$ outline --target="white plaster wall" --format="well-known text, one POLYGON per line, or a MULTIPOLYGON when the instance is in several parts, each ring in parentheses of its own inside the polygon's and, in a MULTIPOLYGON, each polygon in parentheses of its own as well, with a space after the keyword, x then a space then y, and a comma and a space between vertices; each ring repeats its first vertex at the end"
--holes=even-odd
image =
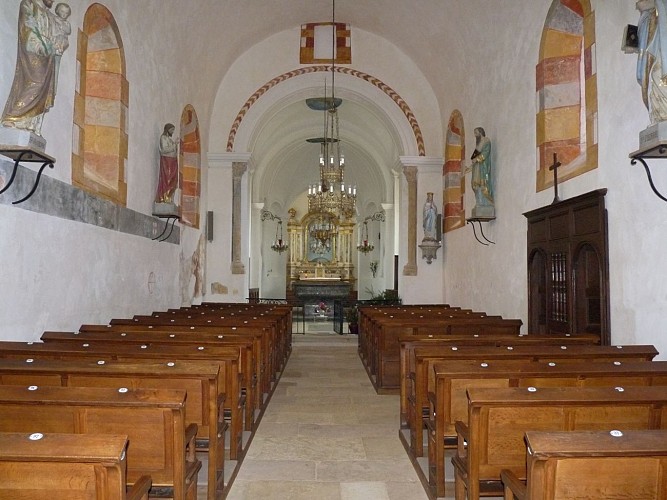
MULTIPOLYGON (((470 47, 469 56, 453 63, 451 80, 442 82, 443 123, 454 108, 461 109, 465 122, 467 155, 474 149, 473 127, 483 126, 493 142, 496 171, 496 200, 497 220, 485 227, 486 235, 497 243, 486 248, 475 241, 470 227, 447 233, 445 240, 445 301, 527 321, 526 224, 523 212, 551 203, 554 190, 535 193, 536 152, 535 147, 535 73, 541 32, 551 0, 504 2, 501 9, 489 9, 487 2, 472 0, 452 7, 460 14, 477 19, 477 24, 485 27, 482 35, 476 30, 462 32, 464 46, 470 47), (522 29, 507 29, 515 24, 520 15, 522 29)), ((647 113, 641 101, 640 90, 634 79, 636 55, 626 55, 620 50, 622 33, 626 24, 637 24, 634 2, 592 1, 596 17, 596 45, 599 117, 599 169, 559 185, 561 199, 568 198, 599 188, 608 188, 608 202, 611 296, 611 327, 613 343, 651 343, 667 354, 667 340, 662 333, 666 325, 667 293, 663 277, 667 256, 661 251, 667 240, 667 205, 652 194, 642 168, 629 166, 628 154, 638 148, 638 132, 648 125, 647 113)), ((657 161, 654 170, 655 183, 667 190, 667 173, 657 161)), ((466 181, 466 213, 470 213, 474 201, 469 175, 466 181)))
MULTIPOLYGON (((0 270, 0 339, 37 339, 45 329, 73 329, 86 322, 107 322, 114 317, 124 317, 182 305, 179 283, 186 282, 191 290, 191 276, 179 276, 182 258, 190 259, 199 239, 200 230, 182 230, 182 247, 31 212, 12 206, 0 206, 0 254, 4 258, 0 270), (155 283, 149 286, 151 272, 155 283)), ((129 148, 126 172, 128 188, 127 208, 150 215, 157 177, 157 142, 165 122, 179 123, 181 112, 187 103, 197 110, 201 130, 208 130, 211 85, 197 84, 200 79, 209 82, 214 68, 203 65, 193 72, 205 38, 193 38, 189 30, 180 29, 179 3, 173 2, 168 10, 161 0, 142 0, 141 9, 133 8, 124 0, 107 0, 102 3, 112 12, 119 28, 125 54, 130 100, 128 123, 129 148), (150 22, 146 22, 146 13, 150 13, 150 22)), ((45 116, 42 133, 47 142, 46 152, 56 158, 55 169, 44 173, 69 184, 71 179, 72 121, 76 69, 77 31, 81 28, 85 12, 93 1, 68 0, 72 9, 70 46, 62 58, 55 106, 45 116)), ((16 58, 17 21, 19 1, 0 0, 0 105, 4 106, 11 88, 16 58)), ((203 151, 207 151, 208 133, 201 133, 203 151)), ((205 214, 206 200, 203 192, 201 210, 205 214)))
MULTIPOLYGON (((230 127, 241 108, 252 94, 271 79, 284 73, 300 68, 297 41, 300 35, 299 26, 271 36, 251 47, 234 62, 220 84, 213 108, 210 139, 211 151, 218 152, 225 151, 230 127)), ((435 96, 431 87, 417 66, 395 46, 385 39, 355 27, 352 34, 352 63, 349 67, 369 74, 381 80, 399 94, 409 105, 422 128, 427 154, 441 155, 442 131, 437 108, 433 107, 435 96)), ((296 90, 299 86, 293 79, 279 84, 296 90)), ((323 75, 314 77, 320 86, 324 79, 323 75)), ((402 152, 402 154, 418 154, 415 152, 402 152)))

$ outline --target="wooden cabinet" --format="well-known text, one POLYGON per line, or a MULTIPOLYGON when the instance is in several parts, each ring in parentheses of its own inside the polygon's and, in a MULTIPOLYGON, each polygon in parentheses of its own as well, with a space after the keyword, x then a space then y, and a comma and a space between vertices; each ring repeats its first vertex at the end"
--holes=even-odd
POLYGON ((605 206, 606 189, 600 189, 586 194, 525 213, 527 220, 528 292, 529 298, 528 333, 568 333, 574 335, 578 333, 594 333, 600 335, 600 344, 610 344, 607 218, 605 206))

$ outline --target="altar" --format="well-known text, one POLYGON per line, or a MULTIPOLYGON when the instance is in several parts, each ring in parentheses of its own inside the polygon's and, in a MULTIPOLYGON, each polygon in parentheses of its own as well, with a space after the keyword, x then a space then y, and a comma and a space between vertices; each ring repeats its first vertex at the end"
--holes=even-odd
POLYGON ((296 299, 304 303, 304 313, 305 319, 323 319, 327 320, 333 318, 334 306, 334 300, 346 301, 349 297, 351 288, 351 283, 342 281, 338 279, 306 279, 293 282, 292 289, 294 295, 296 299))

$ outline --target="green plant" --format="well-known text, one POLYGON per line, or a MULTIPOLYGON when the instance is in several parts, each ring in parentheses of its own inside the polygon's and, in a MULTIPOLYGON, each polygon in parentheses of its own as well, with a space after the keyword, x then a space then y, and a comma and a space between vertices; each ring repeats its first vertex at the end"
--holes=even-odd
POLYGON ((390 304, 402 304, 402 299, 398 295, 396 291, 391 289, 387 289, 376 293, 372 287, 370 288, 366 288, 366 292, 371 295, 370 299, 366 300, 365 303, 390 304))
POLYGON ((376 260, 372 260, 369 265, 372 275, 375 279, 377 273, 378 267, 378 261, 376 260))
POLYGON ((354 307, 350 307, 345 310, 345 320, 346 320, 348 324, 357 324, 358 322, 358 312, 357 308, 353 306, 354 307))

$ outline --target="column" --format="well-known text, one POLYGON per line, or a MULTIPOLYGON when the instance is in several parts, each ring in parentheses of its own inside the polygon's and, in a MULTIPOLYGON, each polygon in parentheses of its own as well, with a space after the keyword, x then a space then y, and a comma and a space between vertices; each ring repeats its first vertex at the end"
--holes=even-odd
POLYGON ((247 171, 247 163, 243 162, 232 162, 233 178, 232 220, 232 263, 231 268, 232 274, 245 274, 245 268, 241 258, 241 204, 242 200, 241 185, 242 176, 247 171))
POLYGON ((417 240, 416 236, 417 218, 417 177, 418 169, 414 166, 404 166, 403 171, 408 184, 408 249, 407 262, 403 269, 403 276, 416 276, 418 270, 416 262, 416 252, 417 240))

